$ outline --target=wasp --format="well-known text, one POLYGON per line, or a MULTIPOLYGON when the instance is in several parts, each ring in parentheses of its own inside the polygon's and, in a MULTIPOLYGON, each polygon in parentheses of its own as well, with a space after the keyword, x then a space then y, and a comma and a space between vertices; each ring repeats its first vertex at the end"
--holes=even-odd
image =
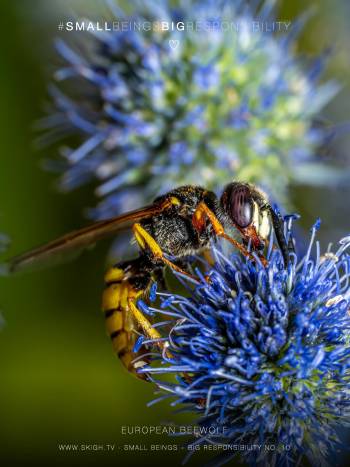
POLYGON ((285 239, 282 218, 271 206, 266 195, 254 185, 241 182, 232 182, 225 187, 220 198, 213 192, 198 186, 181 186, 159 197, 150 205, 108 220, 100 221, 64 236, 17 257, 9 262, 9 270, 13 272, 57 258, 71 252, 85 248, 106 237, 112 236, 125 229, 131 229, 139 248, 139 255, 134 259, 117 263, 105 273, 105 287, 102 299, 102 308, 106 322, 106 327, 116 353, 128 370, 137 375, 137 369, 146 363, 142 358, 142 352, 134 347, 140 333, 152 340, 160 342, 160 335, 138 305, 139 298, 146 299, 152 285, 163 273, 166 266, 186 276, 191 275, 186 267, 190 257, 206 251, 211 241, 221 237, 229 241, 244 255, 253 258, 252 252, 256 252, 263 264, 268 264, 262 253, 273 228, 286 265, 288 263, 290 248, 285 239), (242 239, 242 243, 226 233, 231 228, 237 229, 242 239))

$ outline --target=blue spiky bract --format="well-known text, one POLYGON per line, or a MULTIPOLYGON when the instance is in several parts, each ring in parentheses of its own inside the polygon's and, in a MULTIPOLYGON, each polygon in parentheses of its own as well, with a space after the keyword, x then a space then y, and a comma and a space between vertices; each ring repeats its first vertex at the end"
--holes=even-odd
POLYGON ((338 87, 332 82, 317 84, 324 65, 321 57, 309 66, 302 65, 293 52, 295 37, 301 26, 295 21, 276 35, 253 26, 254 21, 269 25, 274 20, 271 1, 267 0, 258 11, 248 8, 248 2, 198 1, 175 2, 172 7, 166 2, 132 0, 129 4, 131 12, 129 16, 119 9, 116 2, 110 1, 110 20, 142 24, 145 20, 153 24, 162 21, 200 24, 199 30, 166 31, 155 28, 140 31, 131 26, 126 31, 80 32, 74 40, 64 38, 57 41, 57 49, 65 64, 55 74, 57 84, 50 89, 54 106, 51 114, 44 122, 47 138, 65 140, 65 147, 61 148, 61 158, 50 166, 63 173, 60 186, 66 191, 93 181, 101 203, 89 213, 94 218, 107 217, 152 201, 155 196, 179 185, 196 183, 217 190, 234 178, 258 183, 266 187, 280 200, 290 179, 296 175, 296 168, 313 156, 324 135, 322 131, 312 125, 314 118, 335 93, 338 87), (171 48, 168 41, 179 41, 176 48, 171 48))
MULTIPOLYGON (((250 464, 292 466, 304 455, 314 465, 321 465, 338 445, 337 426, 347 426, 350 419, 350 318, 349 313, 350 303, 349 273, 350 257, 346 251, 350 245, 350 237, 343 239, 336 253, 328 252, 321 256, 318 242, 313 252, 312 246, 318 223, 312 228, 312 238, 305 256, 299 258, 293 253, 290 265, 286 268, 279 251, 270 249, 267 266, 235 254, 228 256, 214 247, 215 266, 208 266, 205 276, 197 270, 199 284, 187 283, 188 293, 174 295, 167 293, 161 295, 161 305, 150 310, 155 314, 170 316, 163 334, 168 350, 156 355, 152 364, 140 370, 147 373, 164 395, 160 399, 173 398, 172 405, 182 404, 195 414, 195 421, 200 427, 216 427, 216 433, 198 437, 192 442, 199 444, 262 446, 260 450, 233 451, 221 448, 223 463, 238 455, 250 464), (176 375, 175 381, 162 380, 163 374, 176 375)), ((220 465, 217 458, 213 465, 220 465)))

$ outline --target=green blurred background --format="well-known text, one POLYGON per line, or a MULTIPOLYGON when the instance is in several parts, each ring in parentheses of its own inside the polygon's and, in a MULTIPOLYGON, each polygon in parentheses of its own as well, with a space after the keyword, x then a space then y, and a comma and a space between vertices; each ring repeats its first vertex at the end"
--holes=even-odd
MULTIPOLYGON (((162 462, 167 455, 167 463, 179 464, 184 452, 171 454, 107 452, 65 453, 58 449, 59 443, 150 444, 151 438, 121 435, 121 425, 157 425, 173 418, 166 403, 148 409, 145 404, 153 398, 152 387, 127 375, 114 355, 104 329, 104 321, 99 310, 108 244, 101 244, 90 253, 84 255, 75 262, 49 270, 0 281, 0 304, 5 320, 0 339, 1 371, 0 398, 0 461, 22 464, 47 462, 54 463, 116 464, 117 460, 133 466, 138 462, 162 462)), ((57 22, 70 17, 72 8, 87 16, 99 2, 68 1, 1 1, 0 118, 0 230, 10 234, 12 244, 9 254, 14 254, 80 226, 85 222, 82 213, 83 207, 92 206, 95 201, 90 189, 85 188, 65 196, 54 190, 54 176, 41 170, 40 161, 53 155, 54 148, 39 153, 33 147, 33 123, 44 114, 43 107, 47 98, 46 87, 56 59, 52 40, 58 35, 57 22)), ((319 53, 328 45, 336 47, 325 77, 336 77, 345 87, 323 114, 333 122, 349 120, 350 111, 350 67, 348 18, 350 13, 350 5, 344 0, 322 0, 297 42, 298 51, 307 54, 319 53)), ((329 241, 335 241, 350 231, 349 187, 336 188, 296 186, 292 190, 292 199, 297 209, 303 216, 301 223, 306 230, 319 215, 323 221, 320 237, 323 247, 329 241)), ((348 167, 350 159, 347 150, 350 137, 342 136, 331 149, 329 157, 339 165, 348 167)), ((291 20, 315 1, 291 2, 279 1, 279 18, 291 20)), ((155 442, 162 442, 165 438, 156 437, 155 442)))

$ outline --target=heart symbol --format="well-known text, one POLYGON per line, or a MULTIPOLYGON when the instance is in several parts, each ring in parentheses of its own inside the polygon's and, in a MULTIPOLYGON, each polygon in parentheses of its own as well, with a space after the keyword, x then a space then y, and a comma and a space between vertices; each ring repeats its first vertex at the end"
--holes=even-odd
POLYGON ((169 45, 173 50, 177 48, 179 44, 179 40, 170 39, 169 41, 169 45))

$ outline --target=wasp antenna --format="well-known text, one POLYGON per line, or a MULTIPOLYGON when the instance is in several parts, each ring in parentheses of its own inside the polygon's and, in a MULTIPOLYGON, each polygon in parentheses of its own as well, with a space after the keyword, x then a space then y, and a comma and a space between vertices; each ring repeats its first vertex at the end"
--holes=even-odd
POLYGON ((271 217, 273 226, 279 247, 280 249, 286 266, 290 263, 289 253, 295 250, 292 242, 287 242, 284 233, 284 224, 282 216, 274 210, 272 206, 268 205, 267 207, 271 217))

